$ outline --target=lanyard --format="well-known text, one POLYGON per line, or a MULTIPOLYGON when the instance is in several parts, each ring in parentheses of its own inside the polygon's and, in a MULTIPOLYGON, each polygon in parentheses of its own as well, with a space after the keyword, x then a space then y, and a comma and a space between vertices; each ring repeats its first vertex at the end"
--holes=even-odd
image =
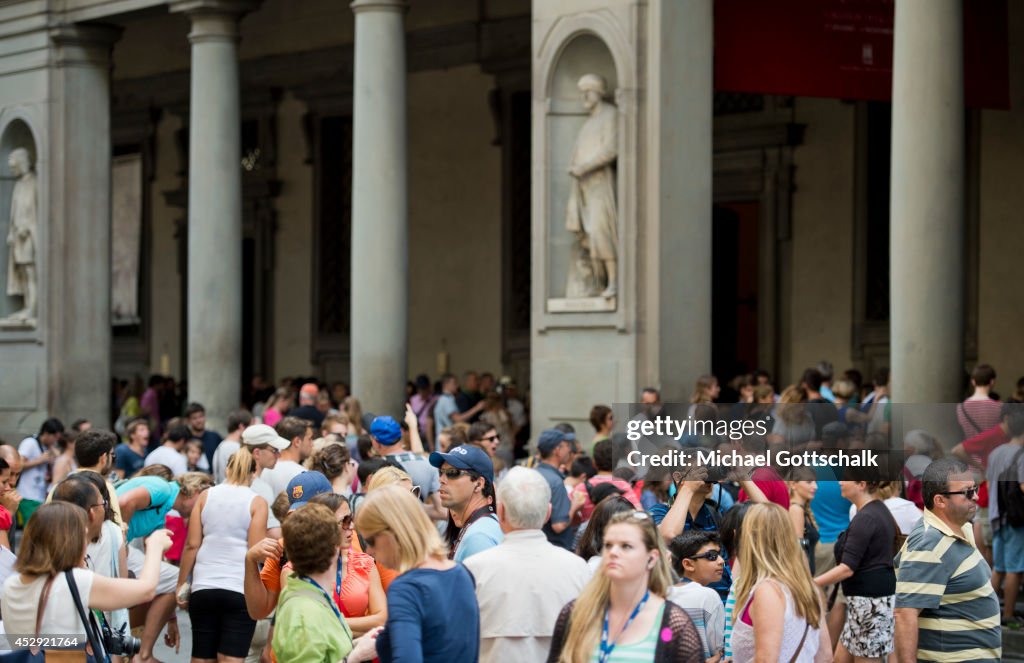
POLYGON ((459 533, 451 547, 448 554, 448 559, 453 559, 463 537, 471 525, 477 520, 481 518, 493 515, 490 504, 479 508, 472 513, 460 529, 459 533))
POLYGON ((600 648, 599 663, 606 663, 609 659, 616 645, 617 638, 628 629, 631 624, 648 601, 650 592, 648 590, 632 612, 632 613, 615 639, 609 642, 609 612, 610 608, 606 608, 604 617, 600 648))
MULTIPOLYGON (((340 622, 344 623, 344 619, 339 609, 332 598, 317 581, 307 576, 300 576, 300 579, 310 584, 311 584, 319 590, 327 600, 327 602, 336 616, 337 616, 340 622)), ((339 578, 340 576, 340 568, 339 570, 339 578)))

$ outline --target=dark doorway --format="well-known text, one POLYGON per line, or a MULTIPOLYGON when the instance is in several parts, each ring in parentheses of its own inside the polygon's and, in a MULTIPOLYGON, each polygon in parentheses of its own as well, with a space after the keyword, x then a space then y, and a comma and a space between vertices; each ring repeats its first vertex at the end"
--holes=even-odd
POLYGON ((716 204, 713 209, 712 282, 712 371, 723 384, 737 375, 750 372, 758 367, 758 301, 758 203, 754 202, 716 204))

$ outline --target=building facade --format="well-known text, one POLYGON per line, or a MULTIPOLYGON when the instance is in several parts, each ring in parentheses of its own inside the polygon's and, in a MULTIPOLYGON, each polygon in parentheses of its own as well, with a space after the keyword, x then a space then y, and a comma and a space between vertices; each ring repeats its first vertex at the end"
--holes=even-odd
MULTIPOLYGON (((37 252, 38 314, 33 323, 0 324, 0 437, 34 432, 46 414, 108 423, 111 379, 165 373, 188 380, 190 395, 222 418, 251 376, 309 375, 348 381, 370 411, 396 413, 408 376, 481 369, 509 375, 530 389, 535 430, 561 420, 584 421, 592 403, 635 401, 640 387, 659 386, 667 400, 686 400, 696 376, 713 370, 721 378, 763 366, 783 385, 822 359, 865 371, 892 365, 897 399, 912 402, 956 400, 963 367, 982 359, 999 369, 1003 391, 1024 369, 1017 333, 1024 321, 1024 297, 1015 286, 1024 190, 1016 181, 1024 161, 1024 8, 1004 2, 1002 23, 956 0, 900 0, 878 3, 890 17, 882 27, 852 23, 859 72, 883 77, 886 93, 820 85, 753 66, 786 55, 752 48, 763 38, 743 26, 744 0, 511 0, 404 2, 397 0, 20 0, 0 6, 0 233, 8 237, 15 177, 6 165, 14 148, 28 150, 38 186, 37 252), (587 117, 577 84, 585 73, 604 77, 616 115, 617 293, 598 302, 565 296, 573 239, 565 224, 573 143, 587 117), (996 71, 971 56, 978 38, 996 47, 996 71), (995 90, 994 100, 971 100, 978 78, 995 90)), ((840 14, 806 16, 805 3, 791 2, 785 21, 795 26, 845 24, 840 14)), ((21 298, 0 298, 0 319, 18 310, 21 298)))

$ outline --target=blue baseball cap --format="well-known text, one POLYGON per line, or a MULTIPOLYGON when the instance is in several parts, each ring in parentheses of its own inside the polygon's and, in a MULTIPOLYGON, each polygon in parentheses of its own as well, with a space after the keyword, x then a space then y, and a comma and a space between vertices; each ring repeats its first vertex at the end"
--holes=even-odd
POLYGON ((401 439, 402 434, 400 426, 396 420, 390 416, 377 416, 372 422, 369 428, 370 435, 381 444, 386 445, 392 445, 398 443, 401 439))
POLYGON ((333 492, 333 488, 329 480, 321 473, 317 471, 303 471, 290 480, 287 485, 286 492, 290 504, 289 511, 293 511, 304 505, 315 495, 333 492))
POLYGON ((472 471, 484 477, 488 482, 493 483, 494 479, 493 464, 489 456, 480 448, 469 445, 461 445, 450 449, 448 453, 432 452, 429 457, 429 461, 432 466, 440 469, 445 462, 458 469, 472 471))
POLYGON ((576 439, 574 433, 566 433, 557 429, 548 429, 541 432, 537 444, 538 451, 544 454, 548 454, 564 441, 572 442, 576 439))

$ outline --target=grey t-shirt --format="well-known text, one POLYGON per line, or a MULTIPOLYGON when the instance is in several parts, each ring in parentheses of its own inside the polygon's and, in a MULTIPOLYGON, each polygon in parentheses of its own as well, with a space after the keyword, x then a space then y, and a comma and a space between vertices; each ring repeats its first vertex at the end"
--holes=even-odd
POLYGON ((410 452, 405 452, 394 454, 390 454, 385 457, 398 462, 410 476, 414 485, 419 486, 421 499, 425 501, 431 495, 437 492, 440 487, 438 470, 430 464, 426 458, 410 452))
MULTIPOLYGON (((1010 466, 1016 454, 1023 448, 1018 444, 1006 443, 993 450, 988 459, 986 471, 986 477, 990 485, 989 516, 993 530, 998 529, 999 525, 998 520, 999 516, 998 483, 999 476, 1010 466)), ((1024 484, 1024 453, 1017 460, 1017 476, 1020 482, 1024 484)))

